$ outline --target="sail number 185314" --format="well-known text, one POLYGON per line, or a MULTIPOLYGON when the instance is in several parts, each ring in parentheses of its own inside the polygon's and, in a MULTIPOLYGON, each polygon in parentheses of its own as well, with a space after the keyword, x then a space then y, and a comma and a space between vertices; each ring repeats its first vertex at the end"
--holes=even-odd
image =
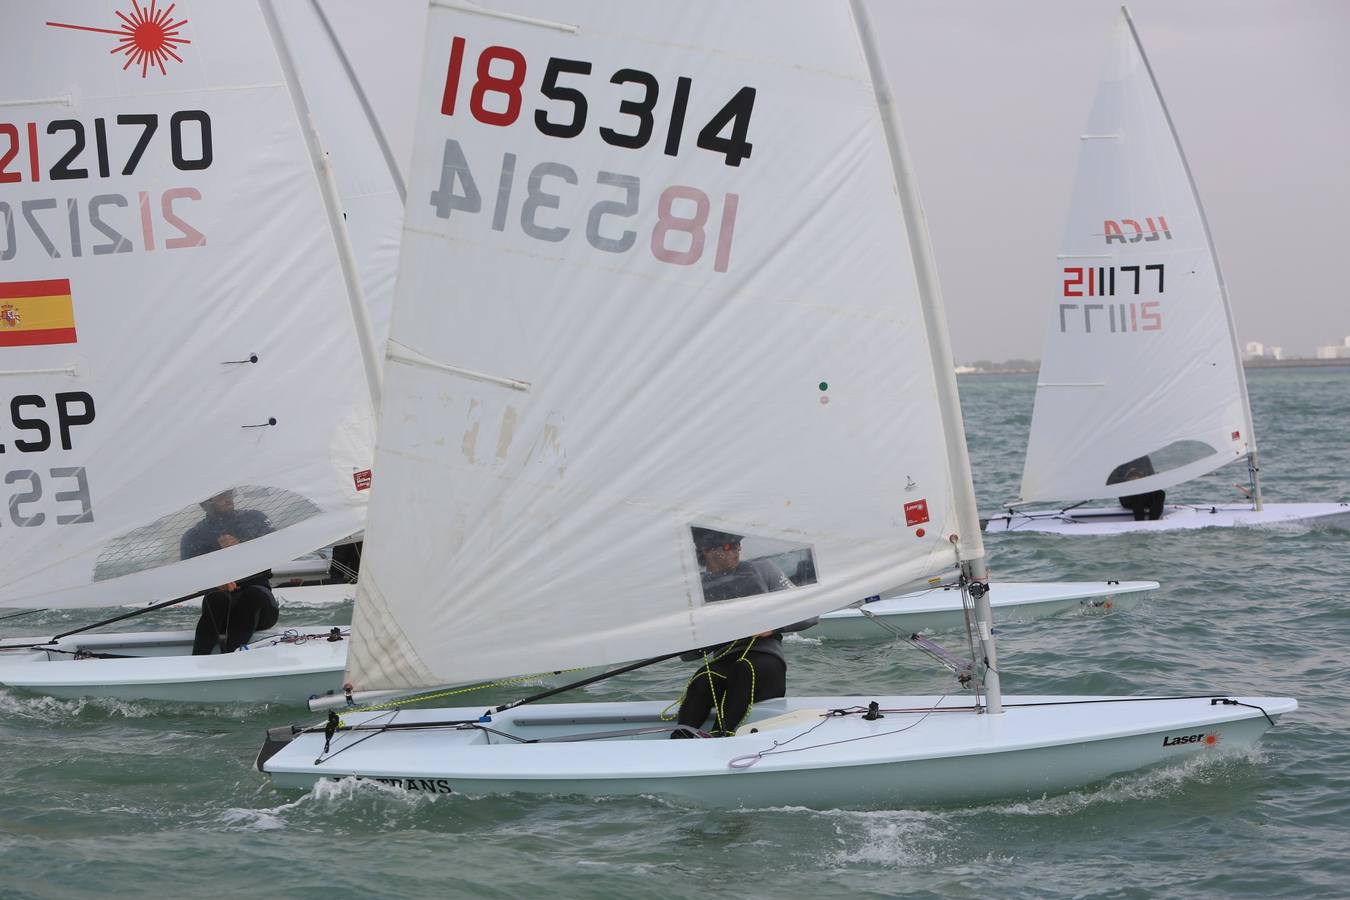
MULTIPOLYGON (((620 254, 645 245, 657 261, 679 266, 710 265, 715 273, 729 271, 740 194, 728 192, 716 194, 688 184, 650 184, 650 175, 638 176, 606 167, 589 170, 555 160, 523 160, 511 151, 485 156, 461 136, 444 140, 437 184, 428 196, 438 218, 490 211, 492 231, 504 232, 514 219, 523 235, 543 242, 561 242, 577 231, 599 252, 620 254)), ((592 77, 593 64, 584 60, 549 57, 537 82, 539 105, 533 112, 533 128, 549 138, 572 139, 591 131, 608 146, 640 151, 656 140, 664 157, 702 150, 721 157, 726 166, 738 167, 753 154, 749 131, 757 90, 742 86, 716 108, 690 112, 693 78, 677 77, 667 102, 658 103, 663 87, 656 75, 638 68, 619 68, 604 83, 592 77), (685 123, 706 118, 690 148, 685 123)), ((467 39, 456 36, 451 42, 438 115, 469 117, 485 126, 508 127, 521 122, 531 68, 521 50, 495 44, 478 51, 476 62, 466 59, 467 39)))
MULTIPOLYGON (((627 66, 612 73, 607 82, 620 88, 612 121, 597 128, 601 140, 612 146, 631 149, 646 148, 660 123, 664 131, 663 154, 676 157, 681 151, 693 79, 685 76, 677 77, 669 110, 662 113, 663 122, 657 122, 657 107, 661 92, 660 81, 652 72, 627 66)), ((480 123, 508 127, 519 119, 529 67, 522 51, 495 44, 479 51, 468 99, 469 114, 480 123)), ((583 60, 549 57, 537 88, 543 99, 554 104, 552 109, 541 107, 534 110, 534 125, 543 135, 565 139, 576 138, 586 130, 592 107, 587 88, 594 94, 591 63, 583 60)), ((754 87, 742 86, 705 122, 697 134, 696 147, 722 155, 727 166, 737 166, 752 153, 753 145, 747 140, 756 94, 754 87)), ((466 39, 458 35, 452 39, 440 107, 441 115, 454 116, 461 109, 460 95, 465 86, 463 75, 466 39)))

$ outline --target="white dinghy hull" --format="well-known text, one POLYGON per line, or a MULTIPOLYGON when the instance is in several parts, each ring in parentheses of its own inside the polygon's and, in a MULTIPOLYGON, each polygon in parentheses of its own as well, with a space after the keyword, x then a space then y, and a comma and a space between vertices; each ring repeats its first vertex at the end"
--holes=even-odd
POLYGON ((3 648, 30 643, 34 639, 11 638, 0 643, 0 685, 61 698, 99 697, 120 699, 201 703, 266 702, 301 705, 312 696, 341 691, 348 641, 327 639, 333 629, 328 626, 260 631, 246 650, 225 654, 191 656, 192 630, 74 635, 53 644, 51 650, 7 650, 3 648), (116 654, 124 658, 72 657, 79 650, 97 654, 116 654))
MULTIPOLYGON (((40 650, 0 652, 0 685, 62 698, 105 697, 120 699, 207 703, 236 701, 300 704, 312 697, 340 692, 348 642, 328 642, 329 626, 259 632, 247 652, 199 657, 189 656, 193 633, 186 631, 81 634, 56 643, 52 652, 40 650), (136 657, 131 659, 70 658, 78 650, 136 657), (283 640, 283 636, 303 636, 305 641, 283 640)), ((1159 586, 1155 581, 1122 582, 994 583, 991 588, 992 605, 1002 621, 1020 621, 1078 609, 1113 609, 1159 586)), ((906 633, 963 629, 965 621, 959 589, 936 589, 866 603, 867 612, 889 627, 906 633)), ((821 615, 819 623, 804 634, 835 640, 883 639, 890 633, 856 608, 821 615)), ((306 606, 336 605, 350 599, 350 585, 281 588, 276 593, 283 604, 306 606)), ((0 648, 32 643, 36 638, 0 639, 0 648)))
MULTIPOLYGON (((848 608, 820 616, 818 624, 803 632, 804 636, 839 640, 876 639, 889 633, 877 622, 906 633, 965 629, 966 621, 959 588, 949 586, 868 602, 861 608, 848 608)), ((1113 611, 1134 603, 1145 593, 1159 588, 1157 581, 1099 582, 992 582, 989 587, 989 597, 994 614, 1001 623, 1026 621, 1078 610, 1113 611)))
POLYGON ((1073 535, 1109 535, 1139 532, 1144 533, 1217 527, 1260 527, 1277 526, 1350 528, 1350 503, 1265 503, 1259 512, 1249 504, 1222 504, 1206 506, 1167 505, 1160 520, 1135 521, 1130 512, 1119 506, 1097 507, 1079 507, 1069 510, 1033 510, 991 517, 985 528, 986 533, 1033 532, 1073 535))
POLYGON ((660 795, 714 807, 909 808, 1039 796, 1093 784, 1115 775, 1252 746, 1278 716, 1298 709, 1295 699, 1200 697, 1196 698, 1005 697, 1002 716, 973 711, 966 698, 883 696, 792 698, 759 703, 736 737, 668 741, 669 724, 660 722, 661 702, 534 705, 483 718, 479 727, 425 729, 417 723, 477 718, 478 708, 411 710, 348 714, 345 725, 396 724, 410 730, 338 732, 326 754, 321 732, 277 736, 275 728, 259 756, 258 766, 279 788, 308 789, 320 781, 356 777, 419 792, 482 794, 660 795), (826 714, 831 709, 864 709, 876 700, 882 716, 868 721, 860 711, 838 717, 826 714))

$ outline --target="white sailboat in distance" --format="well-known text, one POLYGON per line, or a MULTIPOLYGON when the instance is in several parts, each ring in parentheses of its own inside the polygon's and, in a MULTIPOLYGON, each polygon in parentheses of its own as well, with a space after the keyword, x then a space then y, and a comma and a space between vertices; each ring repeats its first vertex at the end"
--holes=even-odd
POLYGON ((1230 303, 1200 199, 1170 117, 1127 9, 1122 18, 1080 149, 1068 222, 1055 273, 1055 285, 1019 498, 1005 514, 990 517, 986 530, 1088 535, 1290 523, 1350 527, 1350 503, 1266 503, 1263 497, 1251 408, 1230 303), (1250 475, 1246 501, 1165 505, 1159 492, 1244 459, 1250 475), (1091 499, 1133 497, 1141 519, 1123 505, 1089 506, 1091 499), (1055 500, 1059 507, 1024 508, 1055 500))
POLYGON ((1123 772, 1253 743, 1295 700, 1197 692, 1187 697, 1004 697, 1001 692, 982 543, 953 370, 926 227, 863 4, 767 2, 660 6, 590 2, 514 2, 506 8, 438 0, 431 7, 376 453, 381 477, 372 494, 346 674, 353 693, 420 689, 538 671, 653 659, 779 628, 895 586, 962 569, 974 619, 978 662, 968 684, 943 697, 845 694, 759 701, 734 736, 674 741, 660 701, 352 710, 318 726, 271 729, 257 766, 282 788, 352 777, 432 791, 671 795, 713 805, 906 806, 1058 791, 1123 772), (807 556, 815 578, 799 586, 724 579, 698 561, 709 532, 807 556))

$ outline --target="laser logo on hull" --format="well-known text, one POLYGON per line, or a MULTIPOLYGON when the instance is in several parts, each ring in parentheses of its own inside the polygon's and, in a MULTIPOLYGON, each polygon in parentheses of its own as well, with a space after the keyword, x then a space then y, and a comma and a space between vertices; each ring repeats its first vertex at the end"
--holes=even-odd
POLYGON ((1164 736, 1163 747, 1171 747, 1194 744, 1202 744, 1208 747, 1217 746, 1221 740, 1221 735, 1217 732, 1202 732, 1181 736, 1164 736))

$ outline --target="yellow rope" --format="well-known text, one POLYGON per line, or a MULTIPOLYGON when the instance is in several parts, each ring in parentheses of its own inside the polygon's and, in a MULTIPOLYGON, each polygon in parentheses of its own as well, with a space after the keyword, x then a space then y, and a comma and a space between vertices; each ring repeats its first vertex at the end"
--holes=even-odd
MULTIPOLYGON (((723 691, 719 699, 714 677, 725 678, 729 676, 711 670, 711 664, 724 658, 733 650, 738 642, 733 641, 720 653, 710 659, 706 651, 703 652, 703 665, 686 684, 685 688, 680 697, 661 711, 660 720, 669 721, 675 717, 670 714, 671 709, 682 706, 694 681, 706 673, 709 683, 709 689, 715 713, 714 723, 722 726, 720 730, 727 732, 735 730, 726 728, 725 715, 725 702, 729 691, 723 691)), ((748 641, 744 649, 735 662, 743 662, 749 667, 751 679, 749 701, 742 721, 748 717, 753 707, 756 675, 753 663, 748 657, 756 639, 752 637, 748 641)))
MULTIPOLYGON (((750 668, 750 686, 747 706, 741 720, 743 723, 748 718, 753 710, 756 691, 756 672, 754 664, 748 657, 753 642, 753 638, 740 658, 737 662, 743 662, 750 668)), ((730 730, 734 733, 736 727, 742 723, 736 722, 730 730)))

